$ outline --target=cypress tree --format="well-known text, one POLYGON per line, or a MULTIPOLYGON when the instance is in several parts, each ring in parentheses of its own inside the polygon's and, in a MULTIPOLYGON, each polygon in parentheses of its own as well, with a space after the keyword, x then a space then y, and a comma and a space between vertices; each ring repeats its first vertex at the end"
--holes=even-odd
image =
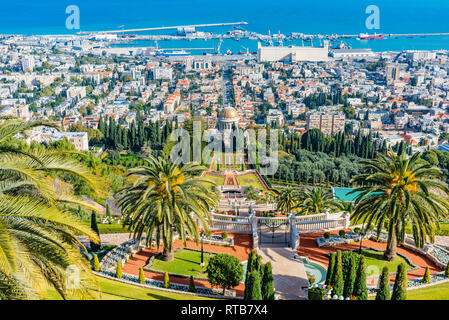
POLYGON ((350 254, 348 258, 348 264, 345 271, 346 275, 344 285, 343 296, 346 298, 351 296, 354 290, 354 286, 355 282, 357 267, 357 260, 355 255, 350 252, 350 254))
POLYGON ((449 278, 449 261, 448 263, 445 270, 445 277, 449 278))
POLYGON ((261 292, 262 290, 262 296, 263 300, 274 300, 274 281, 272 273, 272 266, 270 262, 269 262, 262 266, 264 267, 263 268, 262 285, 261 292))
POLYGON ((141 284, 145 284, 145 275, 142 267, 140 267, 139 270, 139 283, 141 284))
POLYGON ((189 283, 189 292, 194 292, 192 293, 196 292, 196 289, 193 276, 190 276, 189 283))
POLYGON ((384 266, 384 267, 378 281, 378 287, 376 296, 376 300, 390 300, 390 286, 389 271, 387 266, 384 266))
POLYGON ((407 290, 408 284, 406 268, 405 264, 401 263, 398 267, 396 275, 396 277, 391 298, 391 300, 406 300, 407 290))
POLYGON ((111 213, 110 208, 108 203, 106 203, 106 216, 109 217, 111 216, 111 213))
POLYGON ((262 257, 259 255, 255 255, 254 261, 253 264, 253 270, 251 271, 257 271, 255 272, 261 273, 261 269, 263 265, 262 262, 262 257))
POLYGON ((262 300, 261 286, 261 282, 259 273, 255 271, 253 271, 249 274, 248 281, 248 288, 246 293, 245 300, 262 300))
POLYGON ((430 271, 428 265, 425 270, 425 271, 422 282, 426 284, 430 283, 430 271))
POLYGON ((343 295, 344 283, 342 265, 342 254, 340 250, 337 252, 335 264, 334 278, 334 282, 333 286, 332 295, 342 296, 343 295))
POLYGON ((169 287, 170 289, 170 281, 169 277, 168 272, 165 272, 164 276, 163 287, 168 289, 169 287))
MULTIPOLYGON (((91 228, 93 231, 97 233, 98 237, 100 237, 100 235, 97 223, 96 214, 93 210, 91 216, 91 228)), ((90 241, 90 247, 92 251, 96 252, 100 250, 101 248, 101 242, 99 243, 98 244, 92 241, 90 241)))
POLYGON ((100 270, 100 265, 99 260, 97 254, 94 254, 94 271, 99 272, 100 270))
POLYGON ((120 261, 117 261, 116 272, 116 276, 119 280, 120 279, 122 278, 122 267, 120 261))
POLYGON ((333 275, 335 263, 336 255, 335 253, 331 253, 329 259, 329 261, 327 273, 325 283, 327 285, 333 285, 333 275))
POLYGON ((255 254, 256 254, 255 250, 251 250, 248 256, 247 267, 246 271, 245 284, 244 296, 248 295, 247 294, 248 283, 249 275, 253 270, 253 268, 255 261, 255 254))
POLYGON ((365 270, 366 270, 365 260, 364 256, 361 256, 360 259, 358 268, 357 272, 356 281, 354 286, 354 290, 353 295, 355 295, 356 296, 358 300, 367 300, 368 296, 366 282, 366 274, 365 270))

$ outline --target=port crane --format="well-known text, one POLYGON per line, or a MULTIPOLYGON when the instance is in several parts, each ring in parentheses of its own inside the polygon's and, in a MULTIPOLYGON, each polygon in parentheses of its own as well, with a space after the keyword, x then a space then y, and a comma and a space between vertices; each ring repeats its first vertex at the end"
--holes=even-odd
POLYGON ((271 32, 272 31, 268 30, 268 37, 269 35, 268 41, 270 46, 273 47, 274 46, 273 43, 272 39, 271 32))

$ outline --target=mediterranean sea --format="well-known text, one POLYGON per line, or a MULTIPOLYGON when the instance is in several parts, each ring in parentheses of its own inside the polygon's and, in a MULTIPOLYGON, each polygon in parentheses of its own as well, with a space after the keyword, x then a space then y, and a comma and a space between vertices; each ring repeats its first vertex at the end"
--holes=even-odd
MULTIPOLYGON (((0 34, 73 34, 79 30, 68 30, 65 25, 67 17, 66 8, 70 5, 77 5, 80 10, 80 31, 115 30, 122 26, 126 29, 228 22, 246 21, 249 25, 243 26, 246 30, 264 34, 281 32, 284 36, 293 32, 309 34, 340 34, 379 33, 383 34, 398 33, 449 33, 449 1, 445 0, 369 0, 319 0, 315 1, 297 0, 230 0, 224 1, 188 0, 75 0, 9 1, 1 0, 0 13, 0 34), (369 15, 365 11, 369 5, 376 5, 380 11, 380 29, 367 29, 365 22, 369 15)), ((449 36, 420 36, 412 38, 403 37, 380 40, 360 41, 353 39, 346 42, 354 48, 370 48, 376 51, 422 50, 449 50, 449 36)), ((216 47, 217 40, 196 40, 192 41, 159 41, 159 47, 166 48, 216 47)), ((226 40, 221 47, 222 52, 228 49, 235 51, 257 50, 257 40, 226 40)), ((233 29, 229 27, 198 28, 198 31, 225 32, 233 29)), ((153 41, 138 41, 135 46, 155 46, 153 41)), ((299 41, 284 43, 301 45, 299 41)), ((174 33, 175 29, 159 33, 174 33)), ((314 45, 320 45, 317 40, 314 45)))

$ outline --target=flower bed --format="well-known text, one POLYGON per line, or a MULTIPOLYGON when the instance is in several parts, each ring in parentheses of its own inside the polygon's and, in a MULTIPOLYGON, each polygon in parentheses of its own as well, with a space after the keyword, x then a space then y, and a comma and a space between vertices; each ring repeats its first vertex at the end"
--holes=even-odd
MULTIPOLYGON (((348 244, 360 240, 360 234, 358 234, 354 232, 348 232, 342 237, 339 235, 331 235, 329 239, 325 239, 324 237, 317 237, 316 239, 318 247, 325 247, 336 246, 344 244, 348 244)), ((361 238, 366 239, 367 237, 366 235, 361 238)))

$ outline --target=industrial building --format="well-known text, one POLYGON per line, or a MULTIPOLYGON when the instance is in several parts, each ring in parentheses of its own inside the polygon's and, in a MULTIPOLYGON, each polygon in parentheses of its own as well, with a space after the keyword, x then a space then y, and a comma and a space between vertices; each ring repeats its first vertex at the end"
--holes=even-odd
POLYGON ((271 46, 265 47, 258 43, 258 53, 257 57, 259 62, 291 61, 292 62, 304 61, 319 62, 324 62, 329 60, 329 43, 325 40, 322 47, 305 47, 289 46, 277 47, 271 46))

